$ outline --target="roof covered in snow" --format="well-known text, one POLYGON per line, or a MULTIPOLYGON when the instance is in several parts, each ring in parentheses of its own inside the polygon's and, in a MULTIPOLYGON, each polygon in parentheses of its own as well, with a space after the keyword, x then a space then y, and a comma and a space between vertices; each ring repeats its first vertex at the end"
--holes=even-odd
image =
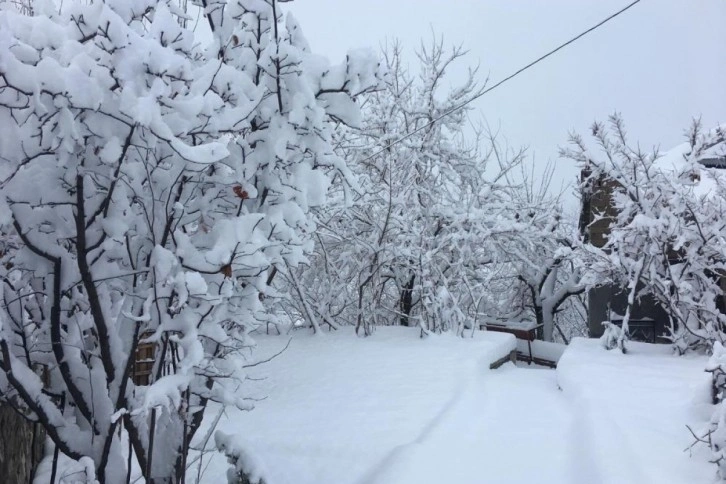
POLYGON ((692 173, 694 161, 706 169, 704 173, 694 173, 698 175, 693 190, 696 195, 708 195, 716 185, 715 176, 726 176, 726 171, 722 175, 721 170, 726 168, 726 125, 720 125, 708 133, 703 138, 694 148, 690 142, 685 142, 669 150, 655 161, 654 166, 666 173, 670 172, 681 175, 687 173, 692 173), (694 157, 693 153, 694 149, 698 152, 694 157))

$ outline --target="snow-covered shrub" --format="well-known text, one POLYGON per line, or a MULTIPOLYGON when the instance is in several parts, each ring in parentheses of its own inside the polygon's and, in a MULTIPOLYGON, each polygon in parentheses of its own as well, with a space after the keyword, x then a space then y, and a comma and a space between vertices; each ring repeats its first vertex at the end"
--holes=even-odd
POLYGON ((202 16, 214 35, 211 44, 202 47, 180 19, 187 18, 174 1, 66 1, 56 6, 48 1, 31 16, 0 8, 0 209, 2 303, 0 318, 0 398, 39 421, 60 451, 73 459, 93 462, 99 482, 122 482, 126 479, 125 436, 147 482, 169 482, 182 476, 188 444, 199 427, 209 400, 249 408, 238 392, 242 361, 235 355, 254 344, 248 335, 257 325, 274 319, 267 302, 278 295, 270 288, 278 267, 295 267, 312 248, 310 208, 320 202, 333 174, 347 171, 330 144, 332 123, 359 121, 354 97, 378 85, 377 59, 366 53, 352 53, 344 64, 336 67, 311 54, 293 17, 284 19, 275 0, 206 1, 202 16), (140 341, 155 345, 154 367, 148 387, 133 385, 134 356, 140 341))
POLYGON ((719 476, 726 481, 726 360, 726 348, 719 342, 715 342, 713 348, 713 352, 705 369, 712 374, 712 394, 714 402, 717 406, 712 416, 709 428, 703 436, 695 436, 703 443, 707 443, 711 448, 713 462, 717 464, 719 476))
POLYGON ((218 450, 224 454, 232 466, 227 471, 228 484, 266 484, 265 476, 266 472, 264 464, 260 458, 256 456, 253 449, 248 445, 240 441, 240 439, 217 430, 215 434, 215 442, 218 450))
POLYGON ((609 321, 606 321, 602 323, 604 327, 604 332, 600 339, 600 341, 605 349, 610 350, 617 348, 623 352, 625 352, 625 343, 628 339, 628 333, 620 326, 616 325, 609 321))

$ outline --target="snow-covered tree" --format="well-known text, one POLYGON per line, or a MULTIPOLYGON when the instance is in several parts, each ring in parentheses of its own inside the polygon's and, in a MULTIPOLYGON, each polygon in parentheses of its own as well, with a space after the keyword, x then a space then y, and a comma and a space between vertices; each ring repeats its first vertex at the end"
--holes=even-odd
POLYGON ((236 354, 253 345, 248 332, 273 318, 265 296, 276 296, 270 285, 278 268, 295 267, 312 248, 310 208, 321 202, 332 173, 347 173, 331 145, 332 124, 359 122, 354 97, 378 85, 377 59, 366 53, 352 53, 343 65, 333 66, 311 53, 294 18, 283 19, 276 0, 199 1, 214 40, 202 47, 180 19, 187 18, 176 1, 102 2, 69 2, 37 8, 32 17, 7 9, 0 10, 0 228, 2 234, 0 340, 0 398, 43 426, 54 445, 69 458, 91 460, 99 482, 124 482, 134 459, 148 482, 177 482, 185 471, 187 450, 209 400, 249 408, 238 391, 244 363, 236 354), (141 342, 154 345, 154 366, 148 385, 134 385, 135 352, 141 342))
POLYGON ((594 280, 586 268, 588 253, 583 248, 577 229, 561 212, 558 198, 550 195, 547 186, 536 192, 526 187, 531 185, 531 180, 514 192, 513 205, 517 211, 515 215, 519 229, 516 235, 502 242, 501 252, 509 254, 512 274, 522 286, 517 295, 521 298, 524 312, 520 317, 531 318, 543 327, 543 340, 554 341, 556 329, 559 340, 567 343, 570 336, 557 322, 558 315, 566 309, 573 310, 577 305, 576 297, 584 293, 594 280))
POLYGON ((616 115, 611 118, 611 130, 598 122, 592 127, 592 135, 601 153, 591 151, 580 136, 571 137, 572 147, 562 153, 582 163, 589 175, 583 182, 585 191, 606 179, 611 187, 612 213, 602 214, 608 222, 607 242, 590 267, 605 279, 609 278, 629 290, 628 312, 623 323, 623 338, 627 336, 627 326, 630 309, 641 294, 651 294, 669 315, 669 336, 679 351, 710 347, 714 341, 723 341, 726 316, 723 311, 723 280, 726 258, 726 217, 726 175, 720 169, 709 166, 707 160, 723 158, 725 134, 722 128, 705 132, 696 121, 687 133, 688 142, 663 156, 657 152, 648 153, 630 146, 622 119, 616 115))
POLYGON ((510 263, 502 249, 508 240, 533 227, 530 221, 516 222, 512 191, 517 189, 506 176, 523 160, 523 151, 513 152, 500 148, 494 136, 485 137, 476 129, 468 142, 463 133, 469 129, 467 107, 439 118, 482 92, 475 82, 475 71, 458 87, 446 90, 447 73, 466 53, 458 48, 447 51, 438 40, 418 51, 420 70, 415 76, 406 69, 400 44, 394 44, 383 52, 389 75, 384 89, 366 96, 363 105, 363 127, 358 130, 341 129, 337 133, 337 143, 355 176, 355 184, 349 192, 340 187, 333 201, 315 210, 320 226, 316 253, 309 265, 287 276, 295 290, 293 313, 315 326, 353 323, 362 334, 370 334, 377 324, 419 326, 423 332, 452 330, 459 333, 488 313, 500 312, 511 292, 513 274, 502 272, 503 264, 510 263))

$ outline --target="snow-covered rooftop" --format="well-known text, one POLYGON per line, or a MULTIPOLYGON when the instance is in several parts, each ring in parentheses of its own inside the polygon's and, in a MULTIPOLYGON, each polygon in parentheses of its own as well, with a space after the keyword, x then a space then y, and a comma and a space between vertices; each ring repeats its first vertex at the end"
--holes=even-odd
POLYGON ((722 125, 709 132, 706 138, 713 139, 712 143, 707 144, 695 157, 691 156, 693 149, 689 142, 685 142, 667 151, 654 162, 654 166, 666 173, 670 172, 681 175, 693 171, 692 162, 694 161, 701 165, 694 184, 694 193, 698 196, 705 196, 712 192, 716 184, 715 177, 726 176, 726 171, 722 174, 720 170, 726 167, 726 138, 724 134, 726 130, 726 125, 722 125))

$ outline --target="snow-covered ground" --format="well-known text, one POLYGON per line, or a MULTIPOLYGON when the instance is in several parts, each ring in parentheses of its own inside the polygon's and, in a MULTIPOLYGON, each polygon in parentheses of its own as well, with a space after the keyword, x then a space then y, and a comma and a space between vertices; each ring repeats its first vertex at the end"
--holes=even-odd
POLYGON ((707 358, 695 356, 673 357, 670 345, 654 345, 629 342, 627 354, 601 349, 598 341, 576 338, 571 343, 560 361, 557 372, 559 385, 570 402, 575 420, 575 431, 572 436, 588 477, 587 482, 618 483, 663 483, 682 484, 714 482, 716 467, 707 463, 710 456, 703 446, 693 448, 693 455, 685 451, 693 441, 685 425, 698 429, 710 418, 714 408, 710 405, 710 375, 704 371, 707 358))
MULTIPOLYGON (((383 461, 399 446, 415 441, 442 415, 447 414, 472 382, 489 371, 489 363, 509 354, 515 347, 515 338, 510 334, 477 332, 473 339, 462 339, 447 335, 419 339, 419 330, 400 327, 382 327, 370 338, 356 337, 351 327, 315 337, 306 330, 295 330, 289 349, 268 363, 251 369, 251 376, 266 379, 259 382, 250 382, 251 397, 263 398, 252 412, 231 411, 219 424, 218 428, 227 433, 236 433, 259 458, 267 470, 268 484, 291 483, 340 484, 355 483, 383 461)), ((255 356, 261 360, 278 352, 287 342, 287 336, 256 336, 259 345, 255 356)), ((204 475, 204 483, 223 483, 228 464, 222 456, 216 454, 204 475)), ((195 478, 198 470, 191 469, 195 478)))
MULTIPOLYGON (((254 368, 253 376, 267 378, 250 386, 254 397, 266 397, 252 413, 230 412, 217 427, 227 434, 236 434, 264 468, 268 484, 296 483, 364 484, 487 483, 674 483, 712 482, 716 468, 707 462, 704 448, 691 458, 684 450, 691 442, 685 424, 702 425, 710 411, 705 359, 671 357, 668 347, 632 344, 628 356, 603 350, 594 340, 575 339, 562 357, 557 371, 508 364, 497 370, 489 370, 489 363, 507 354, 516 345, 510 334, 476 332, 474 340, 441 336, 420 340, 415 330, 381 327, 372 338, 357 338, 347 329, 317 337, 297 332, 288 350, 268 364, 254 368)), ((203 463, 203 483, 222 483, 228 465, 222 456, 209 453, 203 463)), ((288 342, 284 337, 259 337, 258 359, 274 353, 288 342)))
POLYGON ((573 449, 570 444, 571 418, 568 403, 556 386, 555 374, 552 370, 518 368, 510 363, 501 368, 482 375, 470 383, 467 389, 439 422, 418 441, 399 450, 394 458, 376 470, 375 475, 361 482, 372 484, 471 483, 582 483, 573 462, 573 449))

